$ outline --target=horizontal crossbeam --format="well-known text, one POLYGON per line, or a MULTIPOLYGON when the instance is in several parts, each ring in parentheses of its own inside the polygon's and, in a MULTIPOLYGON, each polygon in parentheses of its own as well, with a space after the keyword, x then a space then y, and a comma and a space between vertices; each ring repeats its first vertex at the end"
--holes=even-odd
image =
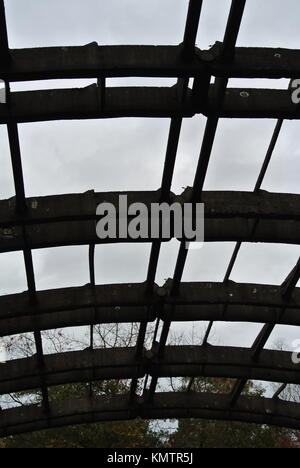
MULTIPOLYGON (((150 242, 158 239, 146 238, 131 239, 129 236, 103 239, 98 238, 96 230, 96 214, 97 206, 103 202, 110 202, 115 208, 117 216, 119 212, 119 195, 128 195, 128 206, 132 203, 138 202, 146 205, 150 216, 152 203, 159 203, 160 192, 96 193, 92 191, 81 195, 65 195, 41 198, 27 199, 28 210, 25 216, 15 215, 15 199, 0 202, 0 252, 10 252, 24 249, 24 239, 23 230, 25 225, 28 247, 33 249, 72 245, 84 245, 120 242, 150 242)), ((256 194, 241 192, 208 192, 203 195, 203 201, 205 205, 205 215, 204 234, 206 242, 218 242, 235 241, 298 244, 300 237, 299 195, 275 194, 261 191, 256 194), (259 220, 255 230, 252 229, 254 220, 259 220)), ((184 203, 189 201, 189 188, 182 196, 176 197, 172 194, 170 202, 184 203)), ((169 237, 159 239, 166 242, 174 237, 171 229, 169 237)), ((148 225, 149 229, 152 221, 148 218, 148 225)))
POLYGON ((222 43, 217 43, 209 50, 202 50, 195 48, 195 54, 187 60, 183 55, 183 46, 100 46, 95 42, 82 46, 50 47, 27 49, 10 49, 11 62, 5 63, 1 69, 1 78, 11 81, 27 81, 51 79, 91 78, 106 77, 128 77, 132 76, 145 77, 193 77, 206 73, 213 76, 236 78, 298 78, 300 74, 300 51, 292 49, 240 47, 236 48, 234 60, 229 64, 225 64, 220 58, 222 47, 222 43))
MULTIPOLYGON (((211 377, 256 380, 294 384, 300 384, 300 376, 298 365, 293 363, 290 352, 263 350, 260 361, 255 364, 252 359, 251 349, 207 346, 172 346, 166 347, 163 360, 158 359, 152 352, 137 357, 135 348, 117 348, 79 351, 53 354, 44 357, 43 377, 47 386, 53 386, 71 383, 85 382, 101 380, 143 378, 146 374, 157 377, 211 377)), ((11 361, 1 365, 0 386, 0 394, 8 394, 37 388, 40 381, 40 371, 36 356, 32 357, 11 361)))
POLYGON ((109 398, 103 397, 68 400, 52 402, 50 406, 51 415, 46 415, 39 406, 32 406, 5 410, 0 413, 0 436, 4 437, 15 434, 35 431, 49 428, 60 427, 77 424, 110 421, 132 420, 138 417, 146 419, 195 418, 247 422, 281 426, 293 429, 300 430, 300 408, 298 404, 271 399, 252 397, 240 397, 238 403, 234 408, 230 408, 230 396, 203 393, 187 393, 156 393, 152 403, 145 403, 142 398, 137 398, 136 403, 129 406, 129 399, 127 395, 113 396, 109 398))
MULTIPOLYGON (((181 117, 190 118, 198 114, 202 114, 206 116, 214 115, 216 111, 217 95, 215 91, 215 85, 211 85, 208 95, 207 102, 200 96, 199 98, 188 88, 185 100, 181 103, 180 94, 180 87, 129 87, 107 88, 104 101, 101 88, 95 84, 84 88, 72 89, 60 89, 16 92, 11 94, 11 111, 4 105, 0 106, 0 124, 6 124, 12 117, 17 123, 60 120, 89 119, 102 119, 128 117, 168 118, 181 117)), ((228 88, 219 116, 225 118, 247 118, 300 119, 300 108, 293 103, 291 92, 286 90, 268 89, 228 88)))
POLYGON ((283 299, 280 287, 252 284, 239 284, 231 281, 226 283, 182 283, 179 295, 168 297, 168 287, 160 288, 154 285, 154 296, 149 294, 146 283, 138 284, 126 284, 95 286, 87 285, 83 287, 62 289, 37 292, 37 303, 32 306, 28 293, 0 296, 0 336, 14 335, 32 331, 32 323, 41 330, 81 326, 92 324, 109 323, 151 322, 158 318, 164 320, 168 317, 169 309, 172 309, 172 318, 175 322, 202 321, 210 321, 245 322, 277 324, 300 326, 300 293, 298 287, 293 293, 291 302, 283 299))
MULTIPOLYGON (((119 213, 119 196, 127 196, 128 206, 135 203, 143 203, 150 212, 152 203, 160 203, 161 191, 97 192, 92 190, 81 194, 69 194, 30 198, 26 198, 27 209, 25 215, 16 214, 16 199, 0 200, 0 227, 5 228, 13 226, 69 221, 86 220, 96 220, 96 209, 100 203, 109 203, 113 205, 117 214, 119 213)), ((300 220, 300 195, 294 194, 274 193, 261 190, 256 193, 236 191, 207 191, 202 193, 202 202, 205 206, 205 218, 210 219, 243 218, 265 220, 300 220)), ((177 202, 182 204, 190 202, 192 188, 187 188, 181 195, 177 196, 171 192, 169 196, 169 203, 177 202)))

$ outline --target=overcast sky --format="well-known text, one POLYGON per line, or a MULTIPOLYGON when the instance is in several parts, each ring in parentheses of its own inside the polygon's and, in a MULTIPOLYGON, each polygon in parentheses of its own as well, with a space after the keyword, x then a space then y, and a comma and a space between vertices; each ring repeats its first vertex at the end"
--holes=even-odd
MULTIPOLYGON (((169 127, 168 119, 115 119, 109 120, 48 122, 19 125, 26 191, 27 196, 45 195, 81 192, 92 189, 97 191, 126 190, 157 190, 160 185, 169 127)), ((182 42, 188 4, 188 0, 30 0, 7 0, 6 7, 10 48, 73 45, 83 45, 96 40, 100 45, 117 44, 177 44, 182 42)), ((205 186, 205 190, 253 190, 262 163, 275 125, 275 121, 234 119, 220 122, 205 186)), ((299 21, 300 5, 298 0, 248 0, 238 42, 238 46, 300 47, 299 21)), ((299 246, 255 244, 245 244, 242 248, 231 278, 235 281, 280 284, 296 263, 300 253, 299 246)), ((87 247, 70 247, 34 251, 34 261, 38 289, 43 289, 82 285, 89 282, 87 247)), ((140 282, 145 280, 150 250, 150 245, 131 245, 98 246, 96 250, 97 283, 140 282)), ((300 121, 285 122, 263 186, 266 191, 299 193, 300 153, 299 143, 300 121)), ((235 243, 207 244, 202 249, 189 254, 183 281, 222 281, 235 243)), ((205 121, 203 116, 184 121, 172 190, 178 193, 193 182, 205 121)), ((198 47, 206 49, 217 40, 222 40, 230 4, 229 0, 205 0, 197 41, 198 47)), ((26 290, 25 272, 21 252, 0 255, 0 277, 1 295, 26 290)), ((251 324, 215 324, 211 342, 221 344, 250 346, 262 325, 251 324)), ((0 199, 8 198, 14 195, 10 157, 5 126, 0 127, 0 199)), ((163 246, 156 283, 162 284, 173 274, 179 243, 174 241, 163 246)), ((85 86, 94 80, 57 80, 43 83, 12 84, 13 90, 85 86)), ((288 347, 292 349, 292 340, 300 338, 300 332, 297 328, 277 326, 268 343, 269 348, 279 340, 285 340, 288 347)), ((287 80, 257 80, 249 85, 249 80, 232 80, 230 85, 241 87, 246 86, 287 87, 287 80)), ((108 86, 132 84, 156 84, 171 85, 175 80, 131 79, 108 80, 108 86)), ((190 327, 177 324, 176 330, 189 332, 190 327)))

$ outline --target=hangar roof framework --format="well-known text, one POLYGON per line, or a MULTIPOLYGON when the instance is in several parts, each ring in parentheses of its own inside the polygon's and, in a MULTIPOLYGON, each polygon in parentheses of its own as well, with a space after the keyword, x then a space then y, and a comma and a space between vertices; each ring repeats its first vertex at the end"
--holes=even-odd
POLYGON ((223 43, 218 42, 208 50, 201 50, 195 46, 203 0, 190 0, 183 43, 177 46, 98 46, 97 42, 80 47, 53 47, 13 50, 9 48, 3 0, 0 0, 0 51, 1 77, 6 83, 7 103, 0 105, 0 123, 7 126, 15 188, 15 198, 0 201, 0 252, 23 251, 28 287, 26 293, 0 297, 0 337, 34 332, 36 356, 1 364, 0 393, 5 394, 40 388, 42 393, 42 405, 0 410, 0 436, 78 423, 141 418, 157 419, 193 417, 251 422, 284 426, 300 430, 300 404, 280 400, 280 395, 288 384, 300 384, 300 373, 289 352, 263 349, 276 324, 300 325, 300 291, 296 286, 300 277, 300 259, 281 286, 232 283, 230 277, 243 242, 254 242, 300 244, 300 195, 271 193, 261 190, 284 120, 300 118, 299 106, 292 103, 290 90, 228 88, 229 78, 298 78, 300 74, 300 50, 235 47, 247 0, 232 0, 223 43), (141 284, 97 285, 95 279, 95 246, 100 243, 95 231, 96 208, 103 199, 117 205, 118 193, 101 193, 69 194, 30 198, 26 197, 18 130, 18 123, 71 119, 100 119, 124 117, 170 118, 169 136, 160 191, 127 193, 130 201, 171 203, 176 196, 170 192, 183 120, 201 114, 206 116, 206 124, 193 186, 179 197, 180 201, 205 202, 205 238, 207 242, 234 241, 236 246, 222 283, 187 283, 181 282, 189 251, 182 239, 173 278, 162 288, 154 283, 163 239, 152 240, 147 280, 141 284), (205 192, 203 188, 220 118, 270 118, 278 120, 267 153, 253 192, 205 192), (140 326, 136 347, 94 350, 92 337, 90 349, 76 352, 45 355, 41 334, 43 330, 88 325, 111 323, 139 322, 140 326), (84 287, 44 291, 37 291, 32 254, 33 249, 70 245, 89 245, 90 284, 84 287), (131 379, 130 393, 123 395, 116 395, 109 400, 92 394, 83 399, 49 402, 49 387, 74 382, 89 382, 109 379, 131 379), (264 323, 251 349, 210 346, 208 342, 213 323, 220 321, 264 323), (210 321, 203 343, 198 346, 167 346, 171 323, 178 321, 210 321), (64 78, 97 78, 97 84, 80 89, 10 92, 11 82, 64 78), (107 77, 175 77, 178 83, 172 87, 134 87, 112 88, 106 86, 107 77), (194 378, 201 377, 232 377, 236 382, 231 394, 224 395, 194 392, 194 378), (247 397, 241 394, 248 381, 252 379, 283 383, 273 398, 247 397), (186 392, 158 392, 157 387, 159 377, 190 377, 186 392), (151 353, 144 350, 147 325, 156 321, 151 353), (145 378, 144 394, 137 394, 138 381, 145 378))

